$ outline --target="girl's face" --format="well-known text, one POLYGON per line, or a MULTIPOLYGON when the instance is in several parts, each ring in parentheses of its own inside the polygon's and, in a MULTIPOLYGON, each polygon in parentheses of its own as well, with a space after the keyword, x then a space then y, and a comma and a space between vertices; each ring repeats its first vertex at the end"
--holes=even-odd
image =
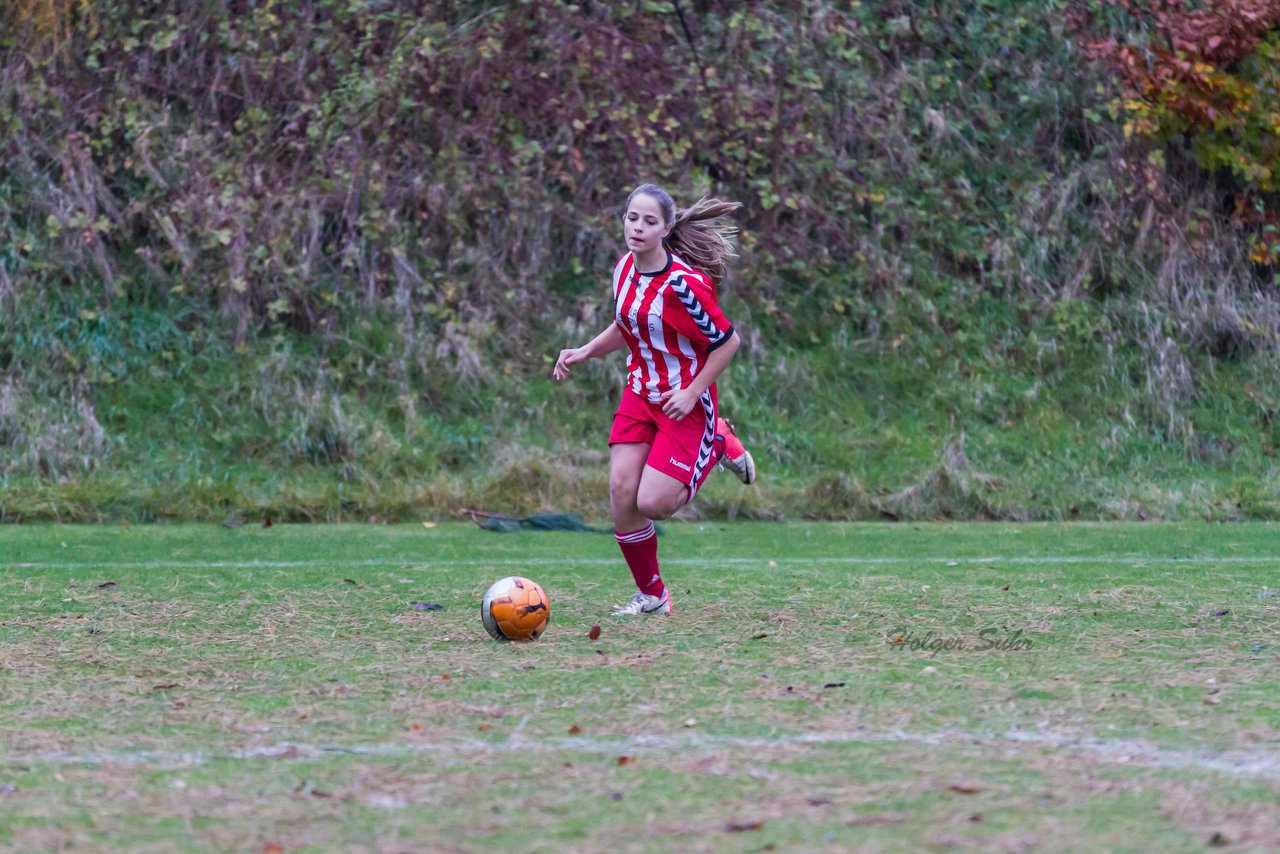
POLYGON ((624 235, 629 250, 638 255, 649 253, 661 248, 662 241, 671 230, 664 225, 662 213, 657 200, 648 194, 640 193, 632 200, 624 217, 624 235))

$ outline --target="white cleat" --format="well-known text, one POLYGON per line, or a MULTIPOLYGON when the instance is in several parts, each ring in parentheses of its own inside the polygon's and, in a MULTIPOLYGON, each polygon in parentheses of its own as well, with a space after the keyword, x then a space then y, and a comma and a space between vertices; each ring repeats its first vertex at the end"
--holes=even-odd
POLYGON ((720 466, 735 475, 744 484, 752 484, 756 478, 756 470, 754 461, 750 453, 744 449, 741 455, 736 458, 725 457, 720 460, 720 466))
POLYGON ((671 608, 669 591, 664 591, 663 595, 659 597, 637 592, 631 601, 613 612, 613 616, 650 615, 657 614, 666 615, 671 613, 671 608))
POLYGON ((738 437, 732 424, 722 417, 718 417, 716 427, 716 434, 724 440, 724 454, 719 463, 719 467, 733 473, 744 484, 752 484, 756 478, 756 467, 751 454, 747 451, 738 437))

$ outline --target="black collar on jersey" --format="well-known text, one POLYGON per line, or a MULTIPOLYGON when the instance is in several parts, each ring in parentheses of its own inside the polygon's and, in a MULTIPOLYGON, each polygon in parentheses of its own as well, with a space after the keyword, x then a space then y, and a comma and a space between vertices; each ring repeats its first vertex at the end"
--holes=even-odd
POLYGON ((670 251, 666 251, 666 261, 664 266, 659 270, 655 272, 641 272, 637 270, 636 275, 646 277, 658 277, 668 272, 671 268, 673 264, 673 256, 670 251))

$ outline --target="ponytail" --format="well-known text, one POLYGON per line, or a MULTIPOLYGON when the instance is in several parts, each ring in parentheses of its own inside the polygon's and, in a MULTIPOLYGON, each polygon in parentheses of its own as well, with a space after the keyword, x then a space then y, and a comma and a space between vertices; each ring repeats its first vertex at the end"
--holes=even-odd
POLYGON ((688 208, 676 211, 671 196, 662 188, 654 184, 644 184, 633 190, 628 200, 628 207, 635 196, 642 193, 653 197, 659 204, 665 224, 671 229, 665 241, 667 249, 717 284, 727 276, 729 262, 737 255, 734 240, 740 230, 727 220, 727 216, 743 206, 739 203, 704 197, 688 208))
POLYGON ((734 240, 739 232, 738 228, 726 220, 727 216, 743 206, 739 203, 704 197, 691 206, 678 212, 666 242, 669 249, 696 269, 710 277, 717 284, 727 276, 729 262, 737 255, 734 240))

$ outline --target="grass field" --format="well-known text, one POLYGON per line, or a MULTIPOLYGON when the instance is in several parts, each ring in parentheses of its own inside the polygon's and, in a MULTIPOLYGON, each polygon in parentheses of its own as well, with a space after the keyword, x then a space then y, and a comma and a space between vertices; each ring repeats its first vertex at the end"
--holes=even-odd
POLYGON ((673 617, 620 621, 607 612, 630 596, 630 581, 611 536, 564 533, 491 534, 466 525, 210 527, 0 527, 0 846, 10 850, 535 851, 1273 850, 1280 845, 1280 572, 1276 525, 876 525, 668 524, 660 545, 677 610, 673 617), (496 644, 481 628, 477 604, 488 583, 509 573, 533 576, 552 596, 552 624, 534 644, 496 644))

